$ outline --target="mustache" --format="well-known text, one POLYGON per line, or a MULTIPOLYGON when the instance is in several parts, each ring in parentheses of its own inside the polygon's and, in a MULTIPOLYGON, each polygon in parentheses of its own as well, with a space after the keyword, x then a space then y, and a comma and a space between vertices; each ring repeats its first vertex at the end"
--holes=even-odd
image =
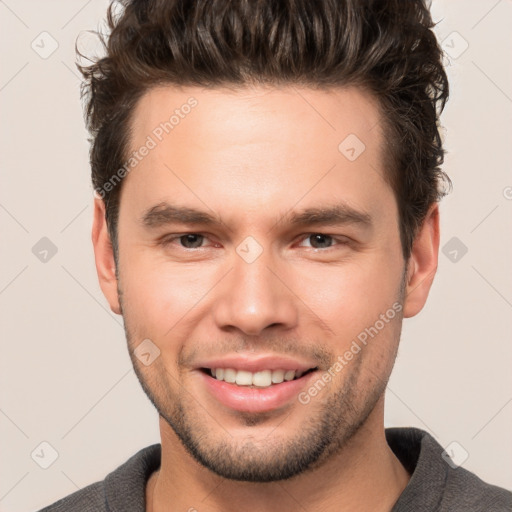
POLYGON ((179 366, 187 367, 194 366, 195 360, 207 358, 221 358, 236 354, 255 357, 271 354, 275 356, 282 356, 315 361, 319 367, 330 367, 336 358, 336 354, 326 349, 319 341, 307 341, 280 337, 276 337, 257 340, 243 337, 227 340, 227 339, 196 342, 190 341, 182 347, 178 355, 178 362, 179 366))

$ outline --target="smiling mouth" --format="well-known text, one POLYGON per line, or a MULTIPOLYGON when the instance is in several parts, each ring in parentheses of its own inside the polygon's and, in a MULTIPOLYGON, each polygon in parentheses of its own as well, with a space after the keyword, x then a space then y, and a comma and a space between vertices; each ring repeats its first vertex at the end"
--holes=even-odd
POLYGON ((201 368, 200 370, 207 375, 212 378, 242 387, 259 388, 266 388, 290 381, 297 380, 319 368, 315 367, 306 371, 278 369, 272 370, 263 370, 256 372, 252 372, 244 370, 237 370, 233 368, 201 368))

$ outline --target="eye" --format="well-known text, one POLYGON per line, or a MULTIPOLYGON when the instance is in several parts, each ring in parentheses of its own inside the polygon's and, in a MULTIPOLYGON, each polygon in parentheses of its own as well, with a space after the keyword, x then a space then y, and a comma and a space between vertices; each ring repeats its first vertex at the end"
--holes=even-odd
MULTIPOLYGON (((336 238, 330 235, 321 233, 313 233, 307 235, 304 241, 310 240, 310 247, 314 249, 327 249, 333 246, 335 242, 339 245, 346 245, 348 242, 342 239, 336 238)), ((309 247, 302 245, 300 246, 309 247)))
POLYGON ((160 242, 161 246, 167 247, 173 245, 178 244, 178 248, 189 249, 197 249, 202 247, 203 243, 206 238, 204 235, 196 233, 185 233, 187 234, 175 235, 163 238, 160 242))
POLYGON ((185 248, 192 249, 197 248, 201 246, 204 239, 203 235, 192 233, 183 235, 178 238, 180 242, 185 248))
MULTIPOLYGON (((191 250, 205 248, 208 246, 203 244, 209 240, 207 236, 197 233, 187 233, 183 234, 175 234, 162 239, 159 243, 165 247, 173 246, 179 249, 191 250)), ((303 236, 299 245, 301 247, 310 248, 314 250, 326 250, 337 245, 346 245, 350 242, 343 237, 336 237, 322 233, 310 233, 303 236)), ((218 244, 213 243, 213 246, 218 246, 218 244)))

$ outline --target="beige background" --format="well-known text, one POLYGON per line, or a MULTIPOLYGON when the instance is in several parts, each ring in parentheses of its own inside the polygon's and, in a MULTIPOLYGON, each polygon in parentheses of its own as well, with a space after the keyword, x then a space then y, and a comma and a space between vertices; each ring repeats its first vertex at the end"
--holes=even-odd
MULTIPOLYGON (((121 320, 110 312, 97 284, 90 238, 92 189, 89 183, 88 146, 79 97, 79 78, 74 66, 74 41, 82 30, 97 28, 108 4, 106 0, 73 1, 55 0, 45 2, 0 0, 0 29, 3 61, 0 74, 2 188, 0 192, 0 220, 2 231, 2 263, 0 267, 1 348, 0 387, 0 511, 32 511, 103 477, 141 448, 159 440, 156 413, 140 388, 127 354, 121 320), (43 236, 51 240, 58 252, 43 262, 32 251, 43 236), (52 449, 41 442, 49 443, 59 456, 46 470, 39 465, 51 462, 52 449), (55 42, 59 47, 47 57, 55 42)), ((512 8, 511 0, 438 0, 433 6, 437 33, 451 59, 447 57, 452 96, 443 117, 448 154, 444 168, 454 181, 454 192, 442 201, 442 245, 464 243, 467 253, 449 245, 441 255, 438 273, 428 305, 418 317, 405 322, 400 353, 387 393, 387 426, 418 426, 433 433, 444 447, 456 440, 470 455, 462 465, 487 481, 512 489, 512 348, 510 343, 512 296, 512 217, 511 153, 512 95, 510 23, 512 8)))

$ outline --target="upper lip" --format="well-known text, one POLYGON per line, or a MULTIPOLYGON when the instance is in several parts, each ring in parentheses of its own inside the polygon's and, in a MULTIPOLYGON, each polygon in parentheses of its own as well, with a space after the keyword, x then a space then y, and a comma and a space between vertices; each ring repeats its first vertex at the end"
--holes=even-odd
POLYGON ((245 357, 239 354, 197 362, 197 368, 207 368, 211 369, 222 368, 229 368, 248 371, 253 373, 265 370, 295 370, 304 372, 310 369, 316 368, 317 365, 303 361, 279 356, 270 355, 266 355, 255 357, 245 357))

